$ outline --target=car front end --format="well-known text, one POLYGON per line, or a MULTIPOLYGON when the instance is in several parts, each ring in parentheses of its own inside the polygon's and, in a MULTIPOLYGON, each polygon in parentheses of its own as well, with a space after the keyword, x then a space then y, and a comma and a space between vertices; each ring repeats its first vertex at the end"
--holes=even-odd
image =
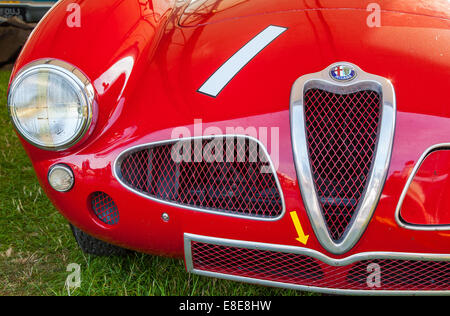
POLYGON ((12 120, 45 192, 64 217, 78 229, 106 243, 141 252, 184 259, 188 272, 257 284, 328 293, 357 294, 450 294, 450 219, 448 202, 450 153, 450 105, 445 93, 450 79, 449 9, 438 0, 433 8, 415 4, 400 6, 386 2, 381 5, 381 26, 370 26, 366 6, 343 0, 327 6, 306 6, 289 0, 272 3, 220 1, 127 1, 106 5, 93 1, 60 1, 32 33, 12 72, 8 101, 12 120), (76 2, 81 13, 79 26, 67 25, 68 5, 76 2))

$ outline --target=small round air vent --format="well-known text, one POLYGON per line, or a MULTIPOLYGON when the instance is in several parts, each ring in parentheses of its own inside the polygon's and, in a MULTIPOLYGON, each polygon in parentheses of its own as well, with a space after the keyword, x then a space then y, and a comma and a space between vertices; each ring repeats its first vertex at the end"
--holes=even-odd
POLYGON ((119 213, 117 205, 109 195, 103 192, 98 191, 91 194, 90 201, 91 199, 91 206, 92 210, 99 220, 106 224, 111 225, 116 225, 119 221, 119 213))

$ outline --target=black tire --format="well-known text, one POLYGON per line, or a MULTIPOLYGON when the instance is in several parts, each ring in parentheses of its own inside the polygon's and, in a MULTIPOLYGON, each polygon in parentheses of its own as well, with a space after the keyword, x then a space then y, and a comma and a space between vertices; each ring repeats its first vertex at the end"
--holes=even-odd
POLYGON ((124 256, 129 255, 132 251, 113 245, 97 239, 89 235, 77 228, 71 224, 69 224, 70 226, 76 241, 78 245, 84 253, 99 256, 124 256))

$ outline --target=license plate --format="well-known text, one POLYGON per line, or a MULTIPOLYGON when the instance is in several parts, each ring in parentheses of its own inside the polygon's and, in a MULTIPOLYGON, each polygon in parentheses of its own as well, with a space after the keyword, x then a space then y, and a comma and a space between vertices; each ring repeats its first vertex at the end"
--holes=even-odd
MULTIPOLYGON (((0 16, 5 18, 16 17, 23 19, 24 19, 25 15, 25 9, 21 7, 15 7, 1 6, 0 9, 0 16)), ((1 5, 1 1, 0 3, 1 5)))

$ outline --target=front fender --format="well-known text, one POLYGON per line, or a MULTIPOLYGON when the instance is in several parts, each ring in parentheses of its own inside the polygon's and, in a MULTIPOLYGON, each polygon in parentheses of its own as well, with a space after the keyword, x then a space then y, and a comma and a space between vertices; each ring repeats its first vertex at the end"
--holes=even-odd
MULTIPOLYGON (((139 78, 142 73, 146 73, 146 68, 151 60, 158 45, 159 41, 172 14, 177 11, 173 0, 144 1, 140 0, 117 0, 106 3, 101 1, 65 0, 57 3, 38 25, 34 30, 17 60, 11 76, 11 81, 20 69, 31 62, 40 59, 59 59, 76 66, 89 78, 95 89, 97 97, 98 116, 94 134, 90 137, 90 141, 95 140, 110 127, 110 119, 123 102, 122 98, 126 89, 133 89, 136 85, 130 82, 139 82, 139 78)), ((76 146, 67 152, 77 151, 80 147, 76 146)))

